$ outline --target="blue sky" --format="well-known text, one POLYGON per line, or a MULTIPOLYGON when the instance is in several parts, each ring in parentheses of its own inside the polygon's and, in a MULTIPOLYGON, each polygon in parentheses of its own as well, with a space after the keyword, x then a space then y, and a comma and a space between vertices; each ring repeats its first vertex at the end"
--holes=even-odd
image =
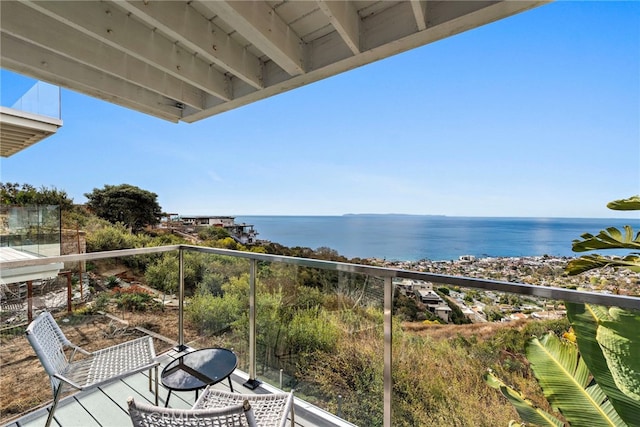
MULTIPOLYGON (((346 213, 444 214, 453 216, 580 217, 638 218, 637 212, 617 212, 606 209, 606 202, 640 193, 640 2, 555 2, 524 13, 193 124, 170 123, 67 90, 62 90, 62 128, 53 136, 13 156, 1 159, 0 180, 64 189, 78 204, 86 201, 83 194, 104 186, 128 183, 156 193, 163 210, 183 214, 250 215, 340 215, 346 213)), ((34 80, 1 70, 2 105, 10 105, 33 84, 34 80)))

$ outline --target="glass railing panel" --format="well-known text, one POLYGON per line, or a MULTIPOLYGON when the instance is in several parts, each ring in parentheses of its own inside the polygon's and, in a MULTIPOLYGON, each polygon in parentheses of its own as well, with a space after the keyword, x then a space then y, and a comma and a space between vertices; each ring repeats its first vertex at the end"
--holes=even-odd
POLYGON ((3 206, 0 210, 1 229, 0 236, 0 245, 40 256, 60 256, 60 243, 61 239, 60 228, 60 206, 40 205, 32 205, 30 206, 3 206))
POLYGON ((22 111, 54 118, 60 119, 61 115, 60 108, 60 87, 45 82, 39 81, 33 85, 30 89, 13 104, 11 108, 22 111))
MULTIPOLYGON (((564 351, 588 352, 582 359, 590 369, 603 370, 602 366, 592 353, 597 327, 604 328, 598 332, 621 336, 615 340, 621 343, 637 340, 638 314, 625 316, 616 308, 592 305, 585 308, 584 304, 525 295, 451 286, 428 282, 395 282, 393 374, 393 426, 434 425, 444 424, 485 426, 508 425, 511 420, 523 420, 505 396, 488 384, 489 372, 498 381, 523 395, 536 406, 565 423, 568 419, 553 409, 536 377, 544 374, 542 367, 554 365, 552 354, 551 346, 556 342, 561 343, 564 351), (597 316, 605 321, 597 325, 597 316), (571 313, 571 322, 566 314, 571 313)), ((626 362, 622 362, 624 351, 611 358, 619 372, 629 372, 628 367, 635 362, 627 349, 626 362)), ((608 337, 601 342, 596 353, 606 353, 608 337)), ((575 376, 570 374, 560 379, 572 384, 575 376)))
POLYGON ((257 379, 285 390, 295 389, 297 396, 344 419, 360 425, 374 426, 382 425, 383 409, 383 280, 368 275, 277 263, 262 263, 259 269, 257 284, 257 379))
POLYGON ((74 306, 74 313, 103 314, 109 318, 114 335, 130 333, 150 334, 155 338, 156 350, 159 354, 177 345, 179 332, 178 317, 179 303, 177 291, 178 287, 178 251, 92 260, 86 262, 83 273, 82 288, 77 278, 77 271, 73 276, 74 301, 78 301, 78 307, 74 306))
POLYGON ((219 347, 232 349, 238 357, 238 367, 246 372, 249 363, 248 326, 250 261, 239 257, 184 251, 185 304, 184 321, 185 344, 193 348, 219 347))

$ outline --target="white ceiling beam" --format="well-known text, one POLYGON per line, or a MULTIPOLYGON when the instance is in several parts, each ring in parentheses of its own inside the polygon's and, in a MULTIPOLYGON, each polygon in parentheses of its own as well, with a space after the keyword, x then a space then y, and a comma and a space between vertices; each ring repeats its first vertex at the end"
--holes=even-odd
POLYGON ((304 43, 265 1, 203 1, 202 5, 218 16, 290 75, 294 76, 305 73, 304 43))
POLYGON ((250 53, 241 45, 236 42, 219 27, 208 20, 187 3, 173 1, 153 2, 136 0, 132 1, 119 2, 118 6, 157 28, 171 38, 195 52, 203 59, 228 71, 256 89, 262 89, 262 65, 259 59, 250 53))
POLYGON ((427 1, 417 0, 411 0, 411 5, 416 22, 418 31, 422 31, 426 29, 427 17, 426 11, 427 5, 427 1))
POLYGON ((362 53, 355 56, 348 54, 340 36, 335 33, 326 36, 309 45, 309 63, 314 65, 305 74, 289 78, 280 70, 274 70, 267 66, 265 72, 266 89, 236 97, 232 101, 213 106, 203 111, 184 115, 183 120, 189 123, 245 105, 361 66, 477 27, 483 23, 501 19, 549 2, 548 0, 534 0, 530 1, 507 1, 487 4, 473 1, 465 2, 466 13, 443 17, 441 11, 450 2, 438 2, 439 7, 434 7, 430 16, 440 22, 436 25, 431 26, 424 31, 416 32, 411 30, 415 24, 412 8, 407 4, 401 2, 384 13, 361 22, 361 34, 370 34, 361 41, 362 53))
POLYGON ((154 30, 144 26, 117 7, 117 3, 111 3, 92 1, 27 1, 27 5, 117 49, 122 51, 181 80, 188 81, 196 87, 214 96, 227 100, 231 99, 228 78, 186 50, 179 48, 176 44, 154 30))
MULTIPOLYGON (((496 1, 480 1, 364 2, 345 3, 354 8, 362 7, 366 17, 353 24, 354 16, 341 10, 344 4, 328 0, 320 5, 325 12, 301 3, 293 6, 279 0, 247 2, 240 1, 184 0, 167 3, 151 0, 150 8, 161 7, 185 13, 175 17, 182 19, 174 29, 172 17, 132 11, 132 7, 119 1, 85 1, 79 2, 23 0, 22 4, 59 21, 52 30, 40 31, 47 36, 64 34, 63 41, 46 41, 41 33, 33 41, 15 27, 10 28, 19 38, 8 35, 0 21, 2 67, 169 120, 192 122, 296 88, 523 11, 548 2, 548 0, 496 1), (202 53, 211 39, 209 34, 193 34, 187 18, 197 17, 194 28, 221 29, 222 38, 216 40, 235 45, 227 57, 202 53), (186 102, 178 105, 176 94, 188 85, 203 93, 202 110, 186 102), (104 64, 107 60, 115 62, 136 63, 136 70, 117 64, 104 64), (241 56, 249 53, 252 57, 243 69, 241 56), (333 24, 338 31, 329 32, 327 15, 333 24), (259 62, 261 72, 255 73, 255 59, 259 62), (163 89, 161 80, 170 85, 176 87, 163 89), (306 44, 299 38, 303 35, 310 38, 306 44), (416 32, 422 21, 426 29, 416 32), (233 70, 244 70, 237 78, 233 70), (174 85, 178 82, 189 82, 186 86, 174 85), (261 87, 256 87, 256 73, 261 87), (66 32, 68 26, 76 35, 66 32), (232 64, 234 54, 239 62, 232 64), (313 38, 314 31, 322 35, 313 38), (300 36, 292 28, 301 30, 300 36)), ((6 1, 0 0, 1 18, 21 22, 28 18, 5 12, 13 7, 6 1)))
POLYGON ((340 35, 354 55, 360 54, 360 18, 352 2, 346 1, 332 1, 318 0, 317 3, 319 7, 329 19, 332 25, 340 35))
POLYGON ((2 48, 2 67, 12 71, 39 79, 113 103, 144 112, 151 115, 175 122, 181 118, 182 110, 174 101, 84 65, 13 37, 5 33, 0 33, 0 44, 2 48))
POLYGON ((13 19, 1 19, 1 31, 23 40, 28 40, 33 43, 69 58, 73 58, 86 65, 100 70, 134 84, 139 85, 149 90, 200 110, 204 108, 204 92, 135 58, 100 41, 76 30, 17 2, 13 1, 3 3, 3 10, 4 16, 11 16, 13 19))

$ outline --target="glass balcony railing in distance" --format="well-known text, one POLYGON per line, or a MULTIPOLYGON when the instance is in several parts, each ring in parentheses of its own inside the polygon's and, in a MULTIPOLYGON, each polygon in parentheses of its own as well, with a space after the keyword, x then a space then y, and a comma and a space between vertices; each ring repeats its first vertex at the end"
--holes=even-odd
POLYGON ((42 81, 38 81, 23 95, 11 105, 11 108, 22 111, 38 115, 45 116, 57 119, 61 119, 61 108, 60 95, 61 97, 60 87, 42 81))
POLYGON ((0 206, 0 245, 40 256, 60 256, 61 231, 60 214, 60 207, 56 205, 33 205, 29 206, 0 206))

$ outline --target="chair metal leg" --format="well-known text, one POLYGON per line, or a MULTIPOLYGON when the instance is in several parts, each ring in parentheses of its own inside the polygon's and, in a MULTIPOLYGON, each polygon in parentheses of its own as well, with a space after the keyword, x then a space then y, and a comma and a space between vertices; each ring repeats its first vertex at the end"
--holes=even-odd
POLYGON ((158 395, 159 389, 158 380, 159 376, 158 369, 158 365, 154 366, 156 367, 150 369, 149 372, 149 390, 150 392, 154 392, 155 395, 155 404, 157 407, 159 400, 158 395), (152 384, 152 377, 155 376, 155 392, 154 388, 152 384))
POLYGON ((45 425, 45 427, 49 427, 50 426, 53 419, 55 409, 56 409, 60 396, 61 396, 62 384, 59 384, 54 393, 54 397, 52 405, 49 411, 49 412, 45 425))
POLYGON ((155 405, 158 406, 159 398, 158 399, 159 393, 159 383, 158 385, 159 379, 159 370, 158 365, 156 365, 154 370, 155 372, 155 405))

